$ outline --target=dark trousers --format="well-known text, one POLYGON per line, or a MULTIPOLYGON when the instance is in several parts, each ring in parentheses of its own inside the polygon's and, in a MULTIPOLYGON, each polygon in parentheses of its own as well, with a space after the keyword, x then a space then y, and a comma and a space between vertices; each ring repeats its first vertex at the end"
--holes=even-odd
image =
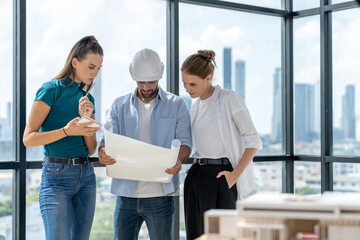
POLYGON ((185 220, 187 240, 192 240, 200 236, 204 233, 204 212, 211 209, 235 209, 236 207, 237 194, 236 185, 235 185, 229 190, 227 182, 224 176, 220 178, 216 178, 219 172, 226 170, 227 171, 233 171, 231 164, 225 165, 203 165, 193 164, 189 170, 185 180, 184 187, 185 220))

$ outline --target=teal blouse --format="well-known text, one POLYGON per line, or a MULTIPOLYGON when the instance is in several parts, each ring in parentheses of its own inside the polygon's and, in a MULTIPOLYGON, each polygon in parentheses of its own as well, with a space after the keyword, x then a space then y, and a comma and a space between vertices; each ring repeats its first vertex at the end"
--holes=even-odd
MULTIPOLYGON (((64 127, 71 120, 80 116, 78 112, 79 100, 81 97, 85 96, 86 92, 79 88, 79 83, 74 82, 68 77, 63 80, 52 80, 43 84, 36 94, 35 101, 44 101, 51 109, 47 117, 40 128, 40 132, 50 131, 64 127)), ((70 158, 76 158, 85 156, 89 153, 82 136, 69 136, 44 146, 44 156, 70 158)), ((95 105, 93 96, 89 93, 88 96, 89 100, 95 105)))

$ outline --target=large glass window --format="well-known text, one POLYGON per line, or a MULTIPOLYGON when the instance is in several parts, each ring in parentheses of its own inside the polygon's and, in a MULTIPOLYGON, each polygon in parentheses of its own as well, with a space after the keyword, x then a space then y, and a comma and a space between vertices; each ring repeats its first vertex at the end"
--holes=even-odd
POLYGON ((13 49, 13 2, 9 0, 4 1, 0 1, 0 49, 0 71, 2 74, 2 78, 0 82, 0 161, 7 161, 14 160, 14 152, 13 129, 13 49))
POLYGON ((359 79, 360 73, 360 21, 360 8, 336 12, 332 13, 333 25, 333 100, 333 134, 334 138, 333 143, 333 149, 334 155, 360 155, 360 83, 359 79))
POLYGON ((12 199, 13 193, 13 181, 14 183, 13 176, 13 171, 11 170, 1 170, 0 173, 0 239, 12 239, 12 223, 13 203, 12 199))
MULTIPOLYGON (((225 88, 234 90, 243 97, 248 108, 255 126, 263 141, 263 150, 257 153, 260 155, 283 154, 282 124, 281 73, 281 19, 277 17, 265 16, 240 12, 186 4, 180 4, 179 21, 179 48, 180 66, 187 57, 201 49, 210 49, 216 52, 215 60, 217 64, 213 78, 213 85, 219 85, 225 88)), ((184 88, 180 76, 180 96, 190 99, 184 88)))
MULTIPOLYGON (((73 45, 81 38, 87 35, 94 35, 102 46, 104 50, 104 59, 102 69, 95 80, 96 84, 92 92, 95 98, 95 105, 97 114, 96 118, 102 122, 114 99, 135 90, 136 85, 129 73, 129 66, 136 52, 143 48, 150 48, 158 52, 163 62, 166 63, 166 2, 154 0, 118 1, 109 1, 105 3, 100 1, 95 1, 90 4, 87 0, 75 1, 68 0, 51 3, 45 0, 35 0, 27 3, 27 115, 29 114, 36 92, 44 82, 49 81, 60 72, 73 45)), ((42 147, 27 148, 28 160, 42 160, 42 147)), ((166 73, 158 84, 166 90, 166 73)), ((98 131, 97 137, 102 138, 102 132, 98 131)))
POLYGON ((320 30, 319 16, 313 16, 294 20, 294 120, 295 154, 320 154, 320 30))
MULTIPOLYGON (((282 31, 282 18, 278 17, 219 8, 179 2, 179 54, 180 66, 186 57, 200 49, 211 49, 215 51, 217 67, 214 76, 213 83, 238 92, 244 99, 263 142, 264 149, 257 155, 285 155, 284 141, 294 142, 294 155, 320 155, 320 92, 320 70, 328 71, 320 68, 320 15, 306 17, 298 16, 293 20, 294 38, 294 49, 286 49, 281 41, 282 31), (293 51, 294 61, 294 106, 294 139, 283 139, 284 118, 284 93, 281 64, 283 51, 293 51)), ((81 38, 93 34, 104 48, 104 62, 92 93, 95 97, 96 117, 98 121, 103 122, 113 100, 119 96, 133 91, 136 86, 127 69, 135 53, 142 48, 151 48, 158 52, 164 63, 166 63, 166 40, 170 33, 166 27, 166 17, 169 1, 156 0, 110 1, 58 1, 34 0, 26 2, 26 36, 16 36, 26 40, 26 87, 26 98, 26 115, 28 116, 37 90, 45 82, 50 80, 59 73, 72 46, 81 38)), ((360 153, 360 69, 360 7, 331 12, 332 55, 333 93, 333 153, 337 156, 358 157, 360 153)), ((13 139, 15 128, 19 123, 14 121, 14 87, 13 32, 14 6, 21 6, 9 0, 0 0, 0 69, 3 77, 0 83, 0 158, 2 169, 0 173, 0 239, 12 239, 14 235, 13 220, 14 192, 19 186, 15 185, 15 169, 20 165, 9 162, 15 160, 14 143, 23 139, 13 139)), ((97 204, 90 239, 112 239, 113 217, 115 206, 115 196, 109 192, 111 178, 106 176, 106 168, 96 168, 97 184, 97 204)), ((39 194, 42 169, 27 169, 26 174, 26 219, 20 219, 20 224, 26 223, 26 240, 44 240, 45 236, 39 205, 39 194)), ((329 176, 321 175, 322 162, 295 161, 293 174, 295 194, 319 194, 321 190, 321 179, 329 176)), ((254 162, 255 183, 258 191, 281 192, 284 168, 287 163, 279 161, 254 162)), ((354 158, 354 163, 333 162, 333 176, 329 178, 335 192, 360 192, 360 163, 354 158)), ((229 0, 216 2, 228 6, 231 2, 277 9, 284 9, 284 0, 229 0)), ((180 239, 186 239, 183 203, 183 185, 189 165, 184 165, 180 175, 179 207, 180 239)), ((298 11, 320 7, 321 0, 293 0, 293 10, 298 11)), ((41 161, 43 153, 42 146, 27 148, 26 161, 41 161)), ((189 109, 192 101, 185 91, 180 78, 180 96, 187 101, 189 109)), ((142 224, 139 239, 149 239, 146 225, 142 224)), ((160 86, 166 90, 166 68, 160 86)), ((328 5, 347 2, 351 0, 331 0, 328 5)), ((101 130, 97 136, 100 140, 103 134, 101 130)))

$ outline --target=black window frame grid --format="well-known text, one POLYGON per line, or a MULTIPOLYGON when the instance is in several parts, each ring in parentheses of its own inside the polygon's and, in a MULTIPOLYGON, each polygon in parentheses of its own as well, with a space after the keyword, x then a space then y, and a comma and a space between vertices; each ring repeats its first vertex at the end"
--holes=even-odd
MULTIPOLYGON (((283 100, 284 104, 282 116, 283 123, 283 143, 284 155, 264 156, 256 156, 253 162, 268 162, 281 161, 283 165, 282 180, 282 193, 294 193, 294 162, 301 161, 319 162, 321 166, 321 192, 333 190, 333 163, 360 163, 360 156, 333 156, 333 131, 332 52, 332 12, 355 8, 359 6, 355 0, 331 5, 331 0, 320 0, 320 7, 297 11, 293 11, 293 0, 282 0, 283 9, 274 9, 226 1, 208 0, 164 0, 168 3, 166 11, 167 17, 167 90, 179 95, 179 77, 178 73, 179 67, 179 3, 184 3, 258 14, 269 15, 282 18, 281 29, 281 40, 282 58, 281 62, 283 85, 283 100), (321 149, 320 156, 294 154, 294 106, 293 95, 294 91, 293 72, 293 20, 314 15, 320 16, 320 59, 321 113, 321 149)), ((26 122, 26 0, 13 0, 13 109, 13 132, 15 161, 0 162, 0 170, 14 170, 13 198, 13 239, 26 240, 26 170, 31 169, 42 169, 42 161, 26 161, 26 149, 22 142, 22 137, 26 122)), ((176 202, 177 210, 174 239, 179 239, 179 198, 176 202)), ((192 163, 190 159, 185 163, 192 163)), ((98 162, 97 167, 102 167, 98 162)))

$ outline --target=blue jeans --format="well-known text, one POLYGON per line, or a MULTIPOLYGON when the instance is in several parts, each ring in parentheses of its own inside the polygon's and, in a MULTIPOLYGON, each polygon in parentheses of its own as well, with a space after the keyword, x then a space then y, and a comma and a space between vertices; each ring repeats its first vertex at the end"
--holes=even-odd
POLYGON ((114 240, 137 240, 142 223, 145 221, 149 232, 150 239, 155 240, 171 240, 172 238, 173 223, 175 210, 175 199, 171 196, 164 197, 144 198, 139 198, 117 197, 116 203, 116 207, 114 215, 114 240))
POLYGON ((92 163, 80 165, 73 165, 53 163, 44 162, 43 165, 41 186, 39 199, 41 212, 44 224, 46 239, 49 240, 88 240, 89 238, 95 209, 96 193, 96 180, 92 163))

